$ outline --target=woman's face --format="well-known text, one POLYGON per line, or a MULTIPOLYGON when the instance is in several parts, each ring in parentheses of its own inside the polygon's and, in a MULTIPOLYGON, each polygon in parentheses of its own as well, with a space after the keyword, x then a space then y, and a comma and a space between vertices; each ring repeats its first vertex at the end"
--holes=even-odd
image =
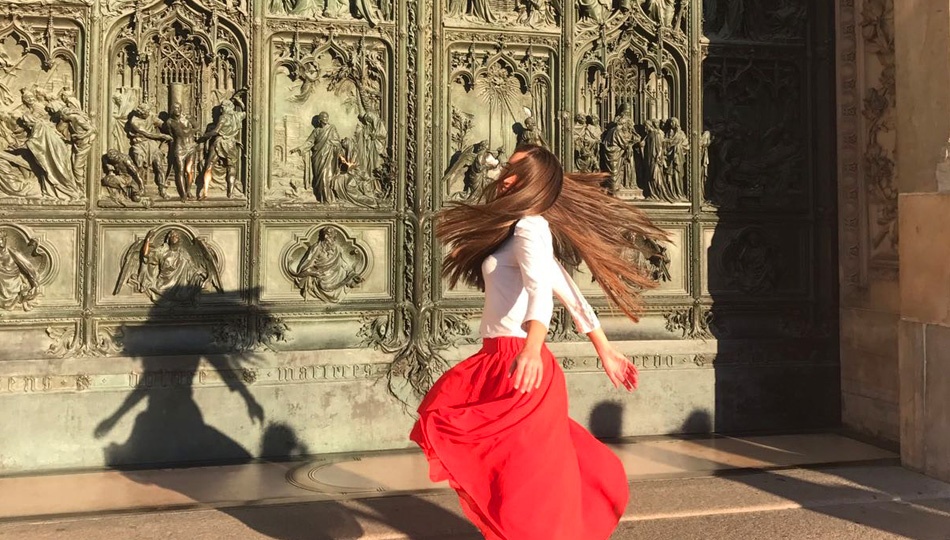
MULTIPOLYGON (((517 174, 508 174, 508 168, 507 165, 501 174, 506 176, 502 176, 502 180, 499 186, 499 193, 502 194, 506 193, 518 180, 517 174)), ((509 158, 508 165, 516 163, 525 157, 527 153, 521 152, 516 152, 509 158)))

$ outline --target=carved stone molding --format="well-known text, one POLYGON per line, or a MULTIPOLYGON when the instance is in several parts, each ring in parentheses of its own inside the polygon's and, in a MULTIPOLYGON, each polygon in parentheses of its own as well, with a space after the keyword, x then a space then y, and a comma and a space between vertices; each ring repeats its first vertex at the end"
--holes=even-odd
POLYGON ((863 179, 868 195, 867 202, 869 243, 868 248, 869 263, 872 269, 885 271, 882 277, 896 277, 898 250, 898 242, 896 166, 895 97, 895 60, 893 0, 864 0, 860 16, 865 80, 862 113, 865 121, 863 179))
POLYGON ((872 279, 894 280, 897 276, 897 211, 895 105, 893 14, 893 0, 843 0, 838 3, 838 122, 840 264, 843 270, 842 294, 849 297, 863 294, 872 279))
POLYGON ((859 67, 859 60, 857 15, 855 11, 855 0, 840 0, 837 4, 837 70, 838 142, 839 246, 839 264, 842 270, 841 289, 843 296, 852 296, 859 292, 866 284, 865 248, 866 244, 866 211, 862 189, 860 156, 861 126, 861 90, 863 86, 862 71, 859 67))

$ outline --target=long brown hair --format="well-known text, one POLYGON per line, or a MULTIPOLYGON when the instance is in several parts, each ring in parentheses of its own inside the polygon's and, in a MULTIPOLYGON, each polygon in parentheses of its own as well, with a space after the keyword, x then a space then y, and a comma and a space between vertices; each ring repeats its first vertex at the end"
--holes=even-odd
POLYGON ((510 237, 518 220, 529 215, 543 215, 550 224, 556 257, 568 266, 576 266, 582 259, 612 303, 635 322, 641 309, 640 292, 656 286, 656 282, 640 267, 629 259, 630 250, 638 250, 637 238, 668 242, 668 234, 654 225, 640 209, 608 194, 602 186, 607 174, 565 174, 561 163, 551 151, 541 146, 523 145, 514 152, 523 156, 503 169, 496 180, 485 187, 476 204, 454 203, 437 215, 436 236, 451 248, 443 261, 442 274, 453 288, 461 281, 484 291, 484 279, 481 272, 481 263, 510 237), (503 181, 514 175, 517 181, 502 193, 503 181))

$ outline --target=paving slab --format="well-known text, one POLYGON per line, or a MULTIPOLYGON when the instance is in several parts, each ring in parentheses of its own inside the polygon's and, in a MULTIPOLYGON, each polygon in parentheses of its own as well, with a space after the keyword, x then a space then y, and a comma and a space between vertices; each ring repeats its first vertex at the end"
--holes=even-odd
MULTIPOLYGON (((747 540, 754 539, 893 539, 950 540, 950 486, 895 466, 844 466, 816 470, 796 469, 683 479, 679 478, 635 481, 631 486, 631 502, 614 539, 646 538, 747 540)), ((453 493, 444 491, 426 494, 387 496, 334 501, 312 501, 293 504, 262 504, 229 508, 100 515, 71 519, 34 520, 0 523, 0 539, 61 540, 86 540, 112 538, 127 540, 175 539, 214 540, 218 539, 335 540, 469 539, 479 537, 463 517, 453 493)))
MULTIPOLYGON (((447 488, 446 484, 434 484, 429 481, 426 460, 418 450, 323 456, 300 463, 266 463, 185 469, 126 471, 113 470, 36 476, 0 477, 0 520, 47 517, 92 513, 211 507, 218 508, 263 503, 299 503, 367 498, 398 494, 415 494, 447 488)), ((698 439, 662 438, 638 439, 610 445, 623 463, 631 481, 678 477, 702 476, 740 469, 769 469, 846 462, 866 462, 897 461, 897 454, 836 434, 827 433, 749 437, 717 437, 698 439)))

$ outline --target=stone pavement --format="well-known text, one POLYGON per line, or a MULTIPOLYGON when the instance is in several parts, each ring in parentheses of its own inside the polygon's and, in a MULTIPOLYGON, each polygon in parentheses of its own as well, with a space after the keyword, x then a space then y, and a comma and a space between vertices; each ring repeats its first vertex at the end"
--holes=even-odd
MULTIPOLYGON (((0 479, 0 540, 109 540, 184 539, 369 540, 479 538, 463 517, 453 493, 444 489, 409 489, 421 485, 413 452, 382 455, 323 458, 304 464, 263 464, 183 470, 87 473, 0 479), (361 487, 365 489, 345 494, 340 486, 361 487), (375 485, 375 493, 364 490, 375 485)), ((615 448, 631 471, 631 502, 614 539, 887 539, 950 540, 950 485, 905 470, 894 463, 893 455, 835 435, 818 435, 697 441, 667 440, 642 441, 615 448), (843 463, 828 462, 831 449, 843 463)))
MULTIPOLYGON (((891 539, 950 540, 950 485, 929 479, 893 465, 826 468, 816 470, 796 469, 695 478, 642 481, 633 483, 631 504, 614 539, 856 539, 891 539)), ((0 539, 59 540, 245 539, 316 540, 474 539, 479 537, 462 517, 454 496, 443 491, 437 493, 289 504, 261 504, 229 508, 102 515, 69 519, 37 520, 0 524, 0 539)))

